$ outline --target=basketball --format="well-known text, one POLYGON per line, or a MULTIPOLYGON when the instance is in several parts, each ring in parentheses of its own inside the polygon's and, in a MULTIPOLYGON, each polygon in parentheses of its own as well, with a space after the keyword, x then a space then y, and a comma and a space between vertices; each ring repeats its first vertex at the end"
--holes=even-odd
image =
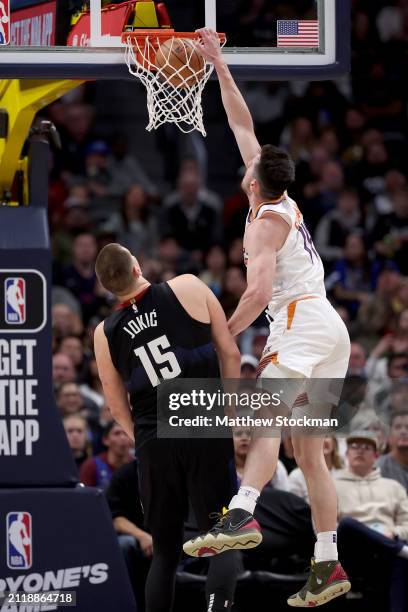
POLYGON ((160 71, 159 78, 168 81, 172 86, 186 88, 191 87, 203 78, 204 74, 204 60, 200 53, 195 49, 191 40, 186 38, 171 38, 160 45, 156 54, 156 63, 157 67, 160 71))

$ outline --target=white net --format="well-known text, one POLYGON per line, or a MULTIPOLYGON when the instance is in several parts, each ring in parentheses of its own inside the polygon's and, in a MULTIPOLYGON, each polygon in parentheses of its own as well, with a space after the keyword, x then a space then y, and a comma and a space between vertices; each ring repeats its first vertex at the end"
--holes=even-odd
POLYGON ((188 133, 196 129, 205 137, 206 133, 203 121, 202 92, 214 68, 212 64, 208 63, 198 53, 189 39, 171 37, 160 47, 160 38, 152 34, 141 38, 129 37, 125 40, 126 46, 125 58, 130 73, 141 80, 147 91, 147 105, 149 117, 149 122, 146 128, 149 132, 165 123, 175 123, 183 133, 188 133), (173 57, 180 58, 180 61, 175 61, 173 57))

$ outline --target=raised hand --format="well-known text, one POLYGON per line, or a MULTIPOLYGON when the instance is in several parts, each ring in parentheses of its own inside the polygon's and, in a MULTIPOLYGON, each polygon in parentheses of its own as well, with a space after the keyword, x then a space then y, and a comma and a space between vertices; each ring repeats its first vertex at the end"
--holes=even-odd
POLYGON ((198 39, 194 41, 194 45, 197 50, 204 58, 206 60, 214 64, 222 60, 221 46, 218 34, 212 28, 201 28, 195 31, 200 35, 198 39))

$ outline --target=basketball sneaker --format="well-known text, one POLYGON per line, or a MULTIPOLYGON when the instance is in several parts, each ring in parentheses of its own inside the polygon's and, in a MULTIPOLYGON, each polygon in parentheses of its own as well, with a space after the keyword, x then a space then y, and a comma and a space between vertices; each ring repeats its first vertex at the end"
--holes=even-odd
POLYGON ((260 544, 262 540, 262 536, 259 524, 254 518, 252 514, 242 509, 238 509, 226 510, 225 508, 221 515, 217 515, 219 519, 212 529, 208 532, 186 542, 183 547, 184 552, 190 556, 197 557, 213 556, 229 550, 244 549, 254 548, 260 544))
POLYGON ((288 605, 292 607, 316 607, 325 604, 333 599, 346 593, 350 590, 351 586, 347 576, 340 563, 336 560, 330 561, 325 561, 317 563, 312 558, 309 578, 303 588, 297 593, 291 596, 287 601, 288 605))

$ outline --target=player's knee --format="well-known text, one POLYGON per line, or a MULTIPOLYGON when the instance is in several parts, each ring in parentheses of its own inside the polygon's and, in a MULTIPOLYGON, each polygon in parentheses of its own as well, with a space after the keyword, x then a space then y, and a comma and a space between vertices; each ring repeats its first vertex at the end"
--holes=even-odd
POLYGON ((321 470, 324 463, 324 458, 322 462, 321 454, 313 453, 302 445, 297 446, 294 442, 294 457, 298 466, 301 468, 304 473, 312 473, 321 470))

